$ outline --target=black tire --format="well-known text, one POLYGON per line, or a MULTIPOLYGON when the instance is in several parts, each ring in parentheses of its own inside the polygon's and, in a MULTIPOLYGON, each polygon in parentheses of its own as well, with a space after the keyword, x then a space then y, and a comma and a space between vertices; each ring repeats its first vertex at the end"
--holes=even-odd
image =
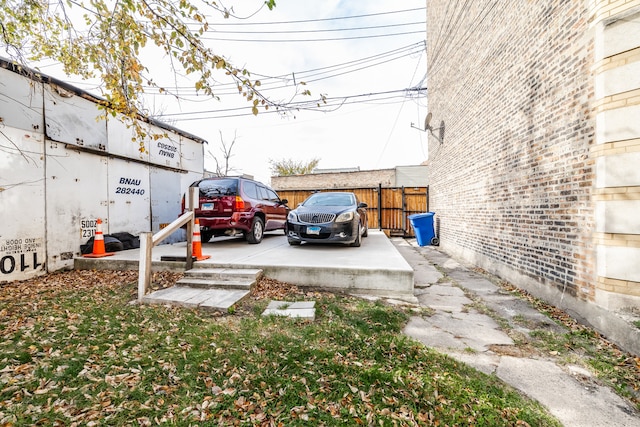
POLYGON ((210 241, 210 240, 213 236, 213 232, 209 231, 201 231, 201 243, 205 243, 210 241))
POLYGON ((253 244, 259 244, 262 240, 264 236, 264 223, 262 219, 258 217, 254 217, 250 231, 245 233, 245 237, 248 243, 253 244))
POLYGON ((358 225, 357 233, 356 236, 357 236, 355 241, 348 246, 355 247, 360 247, 361 245, 361 241, 360 226, 358 225))
POLYGON ((362 236, 363 237, 368 237, 368 225, 366 224, 364 224, 364 230, 362 236))
POLYGON ((288 244, 292 246, 297 246, 301 245, 301 242, 297 240, 294 240, 288 239, 288 244))
POLYGON ((433 237, 430 242, 432 246, 433 245, 435 246, 439 245, 439 238, 435 237, 433 237))

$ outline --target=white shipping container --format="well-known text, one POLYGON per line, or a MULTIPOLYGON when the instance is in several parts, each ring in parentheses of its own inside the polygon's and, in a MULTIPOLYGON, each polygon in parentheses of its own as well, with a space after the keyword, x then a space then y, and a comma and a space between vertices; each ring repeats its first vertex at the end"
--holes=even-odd
MULTIPOLYGON (((33 74, 0 59, 0 234, 0 283, 26 279, 64 268, 72 268, 75 257, 81 256, 81 245, 86 244, 95 234, 97 220, 101 218, 103 234, 124 232, 137 236, 142 232, 157 232, 181 215, 181 197, 190 183, 202 177, 204 170, 204 141, 158 122, 140 124, 150 132, 141 152, 139 143, 133 141, 134 131, 116 118, 95 121, 101 113, 97 103, 102 101, 63 82, 33 74)), ((166 242, 182 241, 186 238, 184 230, 178 230, 166 242)))

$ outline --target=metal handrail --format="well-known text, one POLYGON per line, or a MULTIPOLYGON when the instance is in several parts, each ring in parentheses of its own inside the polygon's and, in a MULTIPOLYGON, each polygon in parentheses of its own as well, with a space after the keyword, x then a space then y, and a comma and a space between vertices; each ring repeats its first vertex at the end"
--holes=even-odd
POLYGON ((162 229, 155 234, 148 232, 144 232, 140 234, 140 255, 139 266, 138 289, 138 301, 140 304, 150 286, 151 278, 152 252, 152 248, 160 243, 185 224, 187 225, 186 234, 187 234, 186 255, 186 270, 191 269, 193 265, 192 250, 192 244, 194 221, 194 201, 197 200, 199 189, 191 186, 188 195, 187 211, 167 226, 162 229))

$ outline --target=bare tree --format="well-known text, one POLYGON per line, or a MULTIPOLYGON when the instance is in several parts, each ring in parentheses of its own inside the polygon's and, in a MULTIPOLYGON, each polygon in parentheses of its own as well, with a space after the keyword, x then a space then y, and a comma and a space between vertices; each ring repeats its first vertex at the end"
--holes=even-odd
POLYGON ((237 132, 235 130, 233 140, 229 143, 225 143, 223 136, 222 131, 219 131, 220 135, 221 146, 220 149, 222 153, 222 157, 217 157, 210 149, 207 154, 212 157, 216 164, 215 175, 218 176, 226 176, 234 170, 230 165, 230 160, 232 156, 232 150, 236 142, 237 138, 237 132))

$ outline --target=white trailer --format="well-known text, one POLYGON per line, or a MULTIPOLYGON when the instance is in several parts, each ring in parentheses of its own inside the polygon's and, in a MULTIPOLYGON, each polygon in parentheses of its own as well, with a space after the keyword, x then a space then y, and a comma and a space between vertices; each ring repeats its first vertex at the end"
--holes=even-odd
MULTIPOLYGON (((117 118, 96 120, 101 113, 97 106, 103 101, 79 89, 52 78, 28 71, 0 59, 0 283, 24 279, 73 266, 73 258, 80 255, 80 247, 94 235, 97 219, 103 220, 103 234, 126 232, 136 236, 145 231, 156 232, 179 216, 181 196, 192 182, 202 177, 204 172, 204 140, 156 121, 139 121, 149 129, 149 135, 163 135, 160 139, 149 138, 141 152, 139 144, 133 141, 133 131, 117 118)), ((168 243, 184 240, 184 232, 177 232, 168 239, 168 243)))

